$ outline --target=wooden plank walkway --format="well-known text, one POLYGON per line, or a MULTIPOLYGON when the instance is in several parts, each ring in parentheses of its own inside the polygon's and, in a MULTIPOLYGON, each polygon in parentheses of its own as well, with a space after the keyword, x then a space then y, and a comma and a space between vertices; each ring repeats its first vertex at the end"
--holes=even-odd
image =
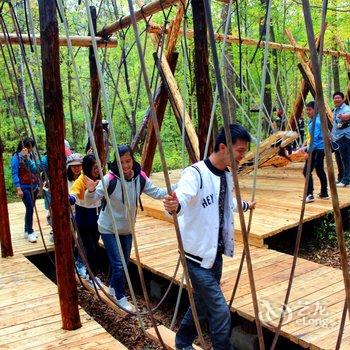
MULTIPOLYGON (((293 163, 283 168, 269 168, 259 169, 258 173, 256 195, 257 206, 254 212, 251 228, 250 237, 250 243, 258 247, 262 247, 266 238, 276 235, 290 228, 297 227, 299 220, 304 182, 304 178, 302 174, 303 163, 293 163)), ((310 221, 324 216, 328 213, 332 212, 332 207, 331 200, 325 200, 317 199, 317 195, 320 191, 319 181, 315 173, 314 175, 315 197, 315 202, 307 204, 305 213, 304 222, 310 221)), ((164 220, 172 221, 170 217, 165 217, 161 201, 156 201, 143 194, 142 201, 146 214, 164 220)), ((240 176, 240 186, 243 199, 249 200, 252 194, 253 178, 252 174, 240 176)), ((338 192, 341 208, 350 207, 350 188, 339 188, 338 192)), ((235 239, 242 242, 240 222, 236 213, 235 220, 235 239)), ((159 186, 164 187, 163 173, 156 173, 151 176, 152 181, 159 186)), ((180 174, 179 170, 171 171, 170 177, 173 183, 178 181, 180 174)), ((246 220, 247 222, 249 213, 245 213, 246 220)))
MULTIPOLYGON (((25 215, 24 205, 20 202, 8 204, 9 215, 11 230, 12 243, 15 256, 19 254, 22 254, 26 256, 41 254, 46 252, 43 242, 42 238, 39 231, 39 223, 34 212, 33 225, 34 230, 38 233, 38 238, 36 243, 29 243, 28 240, 23 238, 24 232, 24 213, 25 215)), ((46 212, 44 208, 44 201, 40 199, 36 201, 36 204, 41 227, 44 235, 45 244, 46 244, 48 251, 53 251, 54 247, 53 243, 49 242, 49 233, 51 229, 48 225, 46 219, 46 212)))
MULTIPOLYGON (((24 255, 32 255, 41 253, 45 251, 40 237, 37 243, 29 243, 23 236, 23 220, 24 208, 22 203, 14 203, 9 205, 10 219, 14 256, 6 259, 0 257, 0 349, 117 349, 126 349, 100 325, 81 309, 79 310, 82 324, 80 329, 72 331, 63 330, 62 327, 57 287, 28 260, 24 255)), ((41 222, 46 224, 42 201, 38 201, 38 205, 41 222)), ((49 227, 45 224, 43 228, 51 251, 54 245, 48 242, 49 227)))
MULTIPOLYGON (((343 280, 341 270, 320 265, 300 258, 297 264, 296 272, 287 315, 283 325, 281 335, 306 348, 317 349, 334 349, 345 297, 343 280)), ((292 256, 267 249, 251 246, 251 251, 254 274, 260 309, 260 317, 265 327, 273 331, 276 326, 285 295, 292 261, 292 256)), ((136 231, 142 264, 144 268, 169 280, 172 278, 178 258, 178 252, 174 229, 171 223, 142 215, 140 215, 136 225, 136 231)), ((232 310, 248 320, 254 320, 254 314, 247 271, 244 267, 232 310)), ((241 243, 236 242, 235 255, 233 259, 224 257, 224 265, 222 281, 222 287, 226 299, 230 300, 232 289, 236 278, 243 247, 241 243)), ((342 349, 350 349, 350 326, 347 318, 342 349)), ((182 273, 181 267, 176 276, 176 284, 180 281, 182 273)))
MULTIPOLYGON (((292 260, 292 256, 263 248, 264 239, 297 225, 300 211, 303 180, 300 164, 293 165, 280 169, 263 169, 259 171, 256 196, 258 204, 253 217, 251 247, 254 274, 260 307, 260 315, 265 327, 273 330, 277 324, 287 285, 292 260)), ((301 259, 297 263, 295 282, 290 298, 290 304, 281 335, 306 348, 317 349, 334 349, 345 296, 341 271, 301 259)), ((142 201, 146 211, 138 215, 136 230, 141 259, 143 267, 158 275, 170 280, 174 272, 178 257, 178 250, 173 226, 164 215, 161 201, 148 200, 145 196, 142 201)), ((30 244, 22 237, 23 207, 21 203, 9 205, 15 253, 36 254, 43 251, 42 243, 30 244)), ((248 277, 246 268, 244 268, 232 310, 248 320, 254 320, 254 315, 248 277)), ((236 219, 237 240, 234 259, 225 258, 222 282, 222 286, 225 296, 229 301, 237 273, 242 247, 239 236, 240 226, 236 219)), ((332 210, 330 201, 318 200, 307 205, 305 221, 321 217, 332 210)), ((240 181, 243 198, 250 199, 252 185, 252 176, 246 175, 240 181)), ((339 190, 340 199, 342 207, 350 206, 349 188, 339 190)), ((342 349, 350 349, 350 327, 347 319, 343 340, 342 349)), ((156 184, 162 185, 163 181, 161 173, 151 176, 156 184)), ((39 201, 41 222, 45 223, 42 202, 39 201)), ((171 176, 174 181, 179 177, 179 171, 173 171, 171 176)), ((176 276, 176 283, 180 283, 181 267, 176 276)), ((315 194, 318 189, 318 179, 315 178, 315 194)), ((46 236, 50 228, 44 225, 44 229, 46 236)))

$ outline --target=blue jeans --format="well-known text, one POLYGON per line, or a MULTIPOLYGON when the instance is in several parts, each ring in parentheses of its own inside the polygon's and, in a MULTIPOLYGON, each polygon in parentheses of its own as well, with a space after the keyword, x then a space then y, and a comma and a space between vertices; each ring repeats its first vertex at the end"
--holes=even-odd
POLYGON ((33 232, 33 221, 34 207, 36 199, 38 193, 38 189, 32 191, 30 188, 21 188, 23 193, 22 201, 24 204, 26 209, 25 216, 25 222, 24 231, 29 233, 28 234, 34 233, 33 232))
MULTIPOLYGON (((227 304, 220 287, 220 281, 222 273, 222 255, 218 254, 212 268, 208 269, 203 268, 197 263, 187 259, 187 264, 190 277, 194 291, 194 295, 197 313, 200 321, 208 320, 211 336, 212 345, 214 350, 231 350, 233 346, 229 342, 231 326, 231 315, 227 304)), ((191 308, 189 308, 184 317, 177 333, 175 342, 177 348, 182 348, 191 346, 197 335, 197 333, 193 319, 191 308)))
MULTIPOLYGON (((108 234, 100 233, 106 250, 110 265, 111 270, 110 287, 114 288, 116 296, 118 300, 125 296, 125 275, 122 263, 117 244, 116 238, 114 234, 108 234)), ((132 244, 132 234, 126 235, 119 235, 120 240, 122 247, 123 253, 127 264, 128 263, 130 255, 132 244)))
POLYGON ((344 136, 335 142, 337 143, 339 147, 340 148, 336 151, 339 152, 341 162, 337 162, 338 167, 340 167, 339 172, 341 174, 342 178, 340 179, 342 183, 349 185, 350 183, 350 139, 344 136))

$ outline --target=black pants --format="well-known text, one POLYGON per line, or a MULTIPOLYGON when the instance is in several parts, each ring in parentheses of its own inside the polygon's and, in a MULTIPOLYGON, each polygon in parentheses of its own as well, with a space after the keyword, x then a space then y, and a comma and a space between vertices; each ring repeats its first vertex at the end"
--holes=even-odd
MULTIPOLYGON (((99 247, 98 243, 100 236, 98 229, 97 221, 98 217, 97 213, 96 208, 86 208, 76 205, 76 209, 75 218, 78 230, 81 238, 82 243, 86 256, 88 262, 94 274, 96 273, 99 267, 99 262, 98 253, 99 247)), ((78 260, 81 259, 78 255, 78 260)))
MULTIPOLYGON (((312 157, 311 161, 310 178, 309 180, 307 194, 309 195, 313 195, 313 189, 314 191, 312 173, 315 168, 317 176, 320 180, 321 186, 321 194, 324 195, 328 194, 327 185, 327 178, 326 174, 324 170, 324 158, 325 154, 323 149, 319 150, 315 150, 310 154, 308 155, 312 157)), ((303 173, 306 178, 307 162, 307 160, 304 166, 303 173)))

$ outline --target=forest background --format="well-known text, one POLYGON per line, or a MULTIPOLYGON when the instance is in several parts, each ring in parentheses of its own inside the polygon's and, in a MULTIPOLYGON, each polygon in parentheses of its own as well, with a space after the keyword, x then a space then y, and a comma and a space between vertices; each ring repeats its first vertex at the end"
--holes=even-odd
MULTIPOLYGON (((24 53, 18 44, 10 46, 3 44, 0 57, 0 136, 5 145, 5 178, 9 199, 14 199, 14 190, 11 179, 10 158, 31 123, 39 150, 43 155, 46 148, 45 129, 41 112, 43 105, 41 85, 41 65, 40 46, 26 46, 24 53), (24 107, 28 111, 29 121, 22 116, 24 107)), ((103 118, 106 118, 106 103, 110 109, 118 144, 130 143, 143 120, 149 106, 143 81, 140 77, 140 63, 132 28, 127 28, 113 35, 119 40, 116 48, 99 49, 99 58, 102 64, 106 95, 101 97, 103 118)), ((259 113, 263 49, 251 46, 225 44, 222 76, 225 82, 231 118, 241 123, 248 128, 252 135, 256 135, 259 113)), ((276 107, 282 107, 286 115, 290 115, 302 77, 297 66, 299 62, 295 52, 269 50, 268 71, 264 100, 267 111, 262 122, 264 137, 270 133, 276 107)), ((88 138, 83 111, 71 61, 66 47, 60 47, 61 77, 64 100, 66 138, 77 153, 83 153, 88 138)), ((291 31, 299 46, 308 46, 301 0, 284 0, 271 2, 271 41, 289 44, 285 29, 291 31)), ((229 34, 245 38, 264 39, 266 26, 264 26, 267 4, 265 0, 245 0, 232 4, 229 34)), ((197 124, 197 103, 193 62, 194 50, 194 40, 180 36, 177 46, 179 57, 175 73, 177 83, 195 128, 197 124)), ((350 2, 334 0, 328 2, 327 20, 324 48, 338 50, 338 38, 346 50, 350 52, 350 28, 349 24, 350 2)), ((168 102, 161 134, 169 169, 188 165, 189 159, 183 151, 181 132, 168 102)), ((346 92, 349 80, 345 59, 325 55, 323 59, 322 76, 326 101, 332 106, 332 93, 339 90, 346 92)), ((38 37, 40 28, 37 2, 29 0, 11 1, 22 34, 34 33, 38 37)), ((97 31, 130 13, 126 1, 115 1, 93 0, 88 3, 98 8, 97 31)), ((69 26, 70 35, 88 35, 88 18, 84 1, 65 0, 65 13, 69 26)), ((138 23, 145 54, 146 65, 152 82, 152 92, 159 85, 160 79, 153 57, 155 49, 146 30, 146 20, 138 23)), ((74 53, 86 100, 90 102, 89 57, 88 48, 75 48, 74 53)), ((213 0, 212 9, 215 31, 223 34, 229 10, 229 4, 213 0)), ((8 4, 3 3, 1 10, 1 31, 15 32, 15 25, 8 4)), ((320 32, 322 0, 312 0, 311 5, 315 35, 320 32)), ((176 13, 178 5, 152 16, 152 22, 162 25, 171 21, 176 13)), ((187 31, 193 29, 191 6, 187 6, 185 17, 187 31)), ((213 95, 215 90, 215 76, 210 53, 210 76, 213 95)), ((216 107, 215 117, 217 126, 223 125, 220 106, 216 107)), ((153 163, 153 171, 161 171, 161 165, 158 152, 153 163)), ((217 49, 221 60, 223 43, 217 42, 217 49)), ((60 23, 60 35, 65 37, 65 31, 60 23)), ((138 154, 142 151, 141 143, 138 154)))

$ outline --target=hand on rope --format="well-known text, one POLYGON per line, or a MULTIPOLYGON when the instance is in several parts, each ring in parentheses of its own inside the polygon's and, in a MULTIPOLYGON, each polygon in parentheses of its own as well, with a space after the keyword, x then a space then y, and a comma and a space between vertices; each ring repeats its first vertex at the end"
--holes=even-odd
POLYGON ((170 213, 174 213, 178 212, 179 204, 180 206, 179 201, 175 192, 173 192, 173 193, 164 197, 163 202, 165 210, 170 213))
POLYGON ((256 201, 254 200, 252 201, 248 201, 247 203, 249 207, 249 209, 254 210, 256 207, 256 201))

